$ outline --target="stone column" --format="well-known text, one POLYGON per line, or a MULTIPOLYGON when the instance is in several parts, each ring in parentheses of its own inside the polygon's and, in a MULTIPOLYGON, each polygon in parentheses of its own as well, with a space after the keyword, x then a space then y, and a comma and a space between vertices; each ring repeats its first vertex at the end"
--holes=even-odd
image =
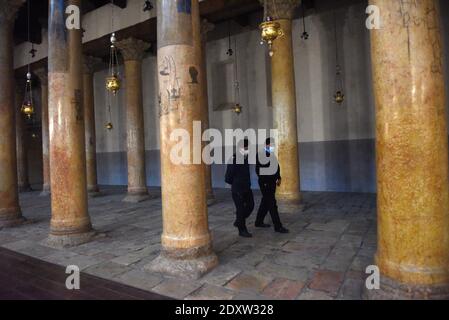
POLYGON ((449 299, 449 222, 448 137, 446 111, 446 101, 443 71, 443 60, 439 5, 437 0, 421 0, 408 3, 398 0, 371 0, 370 3, 379 7, 382 17, 382 30, 371 30, 371 49, 376 110, 376 140, 378 209, 378 247, 375 261, 381 272, 381 289, 367 291, 369 298, 416 298, 421 299, 436 298, 449 299))
POLYGON ((96 143, 95 118, 94 82, 94 72, 96 67, 101 63, 101 59, 90 56, 84 56, 83 83, 84 111, 85 133, 86 157, 87 188, 89 197, 95 197, 100 195, 97 179, 96 143))
POLYGON ((21 106, 24 98, 25 90, 25 81, 16 81, 16 94, 15 101, 16 123, 16 142, 17 164, 18 188, 19 192, 27 192, 32 191, 29 181, 28 166, 28 154, 26 129, 25 116, 21 112, 21 106))
POLYGON ((88 241, 93 234, 87 207, 85 136, 83 102, 82 91, 83 84, 82 69, 82 54, 81 29, 66 29, 65 22, 65 5, 72 5, 81 6, 81 0, 69 0, 65 2, 58 0, 50 0, 48 37, 49 41, 49 55, 48 59, 49 79, 49 108, 51 183, 51 199, 52 213, 50 233, 48 244, 56 247, 77 245, 88 241))
POLYGON ((126 90, 127 140, 128 183, 128 193, 123 201, 128 202, 140 202, 149 199, 148 189, 146 183, 145 150, 145 142, 144 119, 142 89, 142 60, 145 52, 151 45, 139 39, 129 38, 116 43, 123 57, 125 66, 126 90))
POLYGON ((23 0, 0 0, 0 67, 0 140, 0 227, 7 227, 16 225, 23 221, 18 199, 17 165, 16 150, 15 106, 14 87, 15 86, 13 66, 13 32, 15 16, 19 8, 24 2, 23 0))
MULTIPOLYGON (((199 53, 200 63, 201 86, 201 103, 200 103, 202 110, 202 131, 209 129, 209 111, 207 77, 207 55, 206 51, 207 39, 207 33, 214 29, 214 25, 210 23, 206 20, 201 21, 201 39, 200 43, 201 45, 199 53)), ((206 197, 208 206, 212 205, 216 201, 212 186, 211 167, 210 165, 205 165, 205 177, 206 197)))
POLYGON ((161 0, 158 4, 158 51, 160 103, 161 174, 162 186, 162 201, 163 221, 162 250, 161 255, 148 266, 150 270, 188 278, 197 278, 217 265, 218 261, 212 249, 212 241, 208 225, 205 187, 204 182, 204 164, 178 164, 172 161, 170 154, 177 142, 170 139, 171 133, 177 129, 186 130, 193 138, 193 122, 202 120, 202 108, 199 104, 202 95, 203 77, 200 73, 202 69, 199 63, 200 30, 199 5, 198 0, 185 1, 180 4, 171 0, 161 0))
POLYGON ((281 185, 277 190, 277 196, 279 200, 295 203, 301 202, 298 145, 297 115, 295 83, 293 50, 292 43, 292 21, 294 8, 301 2, 298 0, 274 0, 268 2, 267 13, 281 25, 284 35, 274 41, 273 48, 274 54, 271 59, 272 81, 272 95, 274 127, 278 133, 276 144, 278 158, 281 170, 282 181, 281 185))
POLYGON ((43 165, 43 189, 40 195, 43 196, 48 196, 50 193, 50 172, 49 149, 49 130, 48 107, 48 71, 46 67, 44 67, 34 71, 34 74, 38 77, 40 81, 41 91, 41 117, 42 143, 43 165))

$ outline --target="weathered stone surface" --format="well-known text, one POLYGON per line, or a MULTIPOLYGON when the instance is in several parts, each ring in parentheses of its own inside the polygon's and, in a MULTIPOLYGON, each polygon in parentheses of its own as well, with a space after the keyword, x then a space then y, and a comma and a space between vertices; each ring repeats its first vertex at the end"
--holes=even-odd
POLYGON ((263 290, 262 295, 275 299, 288 300, 292 300, 296 298, 300 293, 304 287, 305 283, 299 281, 295 281, 286 279, 278 278, 271 283, 263 290))
POLYGON ((153 292, 157 293, 177 299, 184 299, 190 294, 199 289, 203 285, 197 282, 191 281, 181 281, 174 279, 165 279, 164 281, 152 289, 153 292))
POLYGON ((337 296, 339 290, 342 284, 344 277, 344 273, 334 271, 326 270, 319 270, 315 272, 315 273, 309 286, 310 289, 323 291, 330 295, 334 297, 337 296))
POLYGON ((225 286, 228 288, 237 291, 242 291, 255 293, 259 293, 273 280, 256 273, 241 273, 225 286))
POLYGON ((235 295, 237 293, 227 289, 220 286, 217 286, 206 284, 199 289, 187 296, 185 299, 190 300, 231 300, 235 295))

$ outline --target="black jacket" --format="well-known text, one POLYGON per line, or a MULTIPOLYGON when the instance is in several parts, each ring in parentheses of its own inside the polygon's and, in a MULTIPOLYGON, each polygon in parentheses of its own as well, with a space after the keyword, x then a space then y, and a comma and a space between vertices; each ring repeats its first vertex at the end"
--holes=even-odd
POLYGON ((232 193, 242 193, 247 192, 251 190, 251 184, 250 169, 248 161, 248 157, 245 157, 245 160, 243 164, 236 164, 236 157, 235 153, 230 162, 228 163, 225 178, 225 183, 232 185, 232 193))
POLYGON ((263 151, 257 155, 256 162, 256 173, 259 178, 259 181, 265 183, 273 183, 275 184, 277 180, 281 179, 280 171, 280 167, 278 163, 278 161, 275 155, 265 151, 263 151), (270 167, 270 162, 272 161, 276 161, 277 165, 277 169, 275 173, 271 175, 261 175, 261 171, 260 173, 261 168, 266 168, 270 167), (261 155, 262 157, 262 152, 265 152, 265 156, 269 158, 270 159, 266 164, 262 164, 260 160, 261 155))

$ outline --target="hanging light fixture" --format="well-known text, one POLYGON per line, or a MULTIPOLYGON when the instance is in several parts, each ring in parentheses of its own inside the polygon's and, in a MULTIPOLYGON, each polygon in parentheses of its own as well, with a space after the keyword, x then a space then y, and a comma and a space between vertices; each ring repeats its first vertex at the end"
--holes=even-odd
POLYGON ((309 34, 306 30, 306 10, 304 1, 302 1, 301 5, 302 9, 303 21, 303 32, 301 36, 302 39, 304 40, 308 40, 309 36, 309 34))
POLYGON ((241 114, 243 110, 243 106, 241 106, 240 101, 240 87, 238 79, 238 61, 237 48, 236 39, 234 36, 234 47, 235 51, 234 64, 235 68, 234 75, 235 103, 232 109, 235 114, 239 115, 241 114))
POLYGON ((336 13, 334 10, 334 32, 335 38, 336 60, 336 70, 335 87, 334 102, 341 106, 345 100, 345 96, 343 86, 342 70, 339 61, 339 46, 337 32, 337 22, 336 13))
MULTIPOLYGON (((273 17, 268 16, 268 9, 267 11, 268 0, 265 0, 264 5, 264 20, 259 26, 261 33, 261 42, 262 46, 265 42, 268 45, 270 58, 275 54, 272 47, 275 40, 283 36, 284 34, 282 29, 280 23, 274 21, 273 17)), ((273 2, 273 7, 277 12, 275 2, 273 2)))
MULTIPOLYGON (((32 87, 32 76, 30 70, 30 58, 28 65, 28 70, 26 76, 25 93, 23 101, 21 108, 21 112, 25 115, 28 120, 31 120, 33 115, 35 111, 34 106, 32 87)), ((27 16, 28 30, 28 42, 31 42, 30 37, 30 0, 27 0, 27 10, 28 18, 27 16)), ((33 58, 33 45, 30 53, 33 58)))
POLYGON ((108 75, 106 78, 106 82, 107 106, 109 119, 105 126, 106 130, 112 130, 113 128, 111 110, 111 105, 115 102, 116 96, 121 87, 118 69, 118 56, 116 44, 117 39, 114 30, 114 0, 111 0, 111 27, 112 33, 110 39, 110 53, 108 75))
POLYGON ((228 23, 228 37, 229 47, 226 53, 230 58, 233 54, 233 50, 231 44, 231 20, 229 20, 228 23))

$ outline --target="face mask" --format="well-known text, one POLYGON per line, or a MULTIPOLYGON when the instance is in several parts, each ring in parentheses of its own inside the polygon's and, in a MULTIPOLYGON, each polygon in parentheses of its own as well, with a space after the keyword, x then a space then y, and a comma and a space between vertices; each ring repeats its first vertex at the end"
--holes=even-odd
POLYGON ((274 153, 274 149, 275 150, 273 146, 267 147, 266 145, 265 150, 266 152, 270 153, 274 153))

